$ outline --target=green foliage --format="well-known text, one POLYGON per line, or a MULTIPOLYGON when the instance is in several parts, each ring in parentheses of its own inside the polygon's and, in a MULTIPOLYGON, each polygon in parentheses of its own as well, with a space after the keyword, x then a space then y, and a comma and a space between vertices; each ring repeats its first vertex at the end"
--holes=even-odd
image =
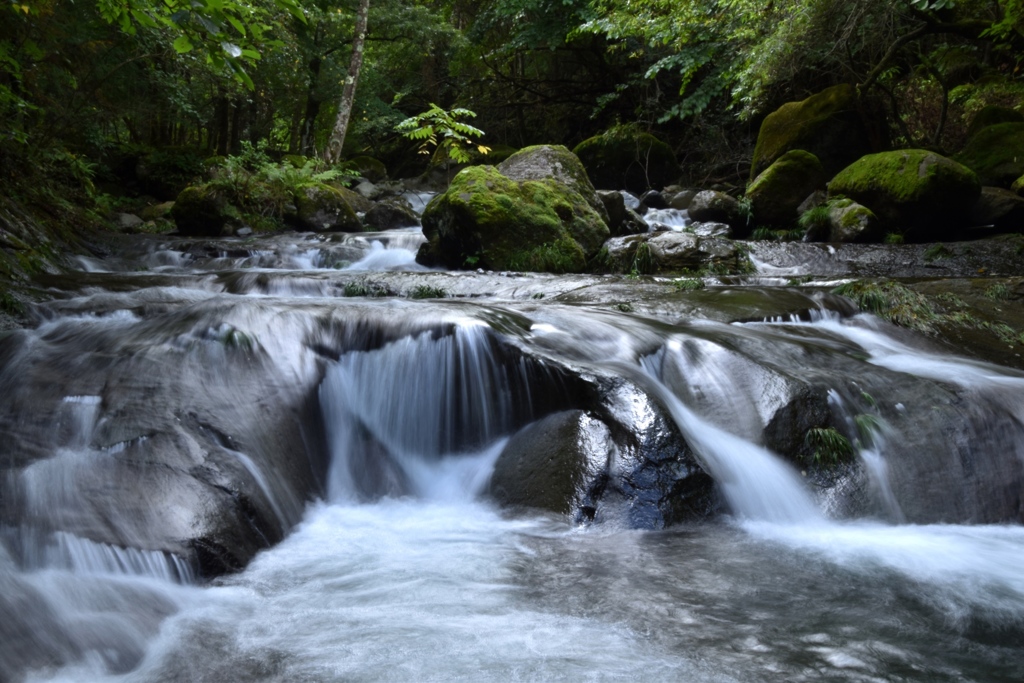
POLYGON ((395 130, 411 140, 420 142, 419 152, 423 154, 430 154, 437 148, 457 163, 467 163, 472 159, 471 151, 475 150, 481 154, 487 154, 491 149, 473 140, 484 136, 483 131, 458 119, 468 117, 476 117, 476 113, 464 108, 454 108, 447 111, 432 102, 428 110, 405 120, 395 126, 395 130))
POLYGON ((631 263, 630 270, 630 274, 634 276, 652 274, 655 269, 655 265, 652 252, 648 243, 643 240, 637 244, 631 263))
POLYGON ((1010 295, 1009 289, 1005 283, 997 283, 986 289, 985 294, 986 297, 994 301, 1003 301, 1009 299, 1010 295))
POLYGON ((890 232, 885 235, 883 242, 886 244, 896 245, 905 243, 905 238, 903 234, 896 232, 890 232))
POLYGON ((444 288, 427 285, 418 285, 411 290, 408 295, 410 299, 436 299, 448 297, 448 292, 444 288))
POLYGON ((827 203, 812 208, 804 212, 798 219, 798 224, 803 231, 824 232, 826 235, 831 225, 830 212, 832 207, 827 203))
POLYGON ((680 278, 672 281, 672 285, 675 290, 680 292, 701 290, 707 286, 702 279, 696 278, 680 278))
POLYGON ((952 257, 954 255, 953 251, 943 244, 937 243, 930 246, 924 251, 923 256, 924 261, 929 263, 934 261, 952 257))
POLYGON ((853 446, 849 439, 832 427, 825 428, 813 428, 808 430, 805 436, 804 443, 807 448, 811 450, 813 461, 818 464, 827 465, 833 465, 848 462, 853 459, 854 451, 853 446))

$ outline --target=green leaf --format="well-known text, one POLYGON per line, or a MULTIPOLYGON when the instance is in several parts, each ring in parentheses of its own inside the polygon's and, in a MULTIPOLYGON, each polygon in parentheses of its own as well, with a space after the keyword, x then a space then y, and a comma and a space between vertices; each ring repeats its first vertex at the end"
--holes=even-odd
POLYGON ((244 37, 247 33, 244 24, 238 19, 232 16, 228 16, 227 19, 230 24, 237 30, 240 35, 244 37))
POLYGON ((188 36, 182 35, 173 42, 173 47, 178 54, 184 54, 189 52, 194 48, 188 36))

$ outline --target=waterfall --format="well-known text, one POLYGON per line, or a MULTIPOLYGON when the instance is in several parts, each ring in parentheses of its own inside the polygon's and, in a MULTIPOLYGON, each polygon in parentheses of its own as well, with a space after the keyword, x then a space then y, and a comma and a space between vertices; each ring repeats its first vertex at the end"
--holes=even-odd
POLYGON ((658 354, 641 358, 641 365, 650 378, 644 386, 661 401, 708 473, 713 477, 734 514, 745 519, 782 523, 804 523, 822 521, 822 515, 801 482, 798 474, 768 450, 721 428, 700 417, 683 403, 661 380, 664 357, 681 354, 680 344, 669 342, 658 354))
POLYGON ((319 391, 331 455, 327 498, 333 501, 353 501, 385 495, 472 496, 484 485, 505 437, 533 411, 528 367, 523 359, 504 359, 496 354, 487 326, 474 324, 456 327, 450 334, 426 332, 394 341, 377 350, 347 352, 328 371, 319 391))

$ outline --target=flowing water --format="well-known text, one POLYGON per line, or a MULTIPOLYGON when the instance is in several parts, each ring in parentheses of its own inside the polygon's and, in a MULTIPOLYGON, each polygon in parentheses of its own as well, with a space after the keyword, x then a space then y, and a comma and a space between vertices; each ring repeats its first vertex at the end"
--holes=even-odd
MULTIPOLYGON (((1 340, 0 377, 9 392, 0 529, 0 680, 59 681, 1020 681, 1024 675, 1024 526, 938 523, 948 506, 963 520, 985 519, 981 494, 921 456, 955 438, 926 429, 953 413, 974 420, 957 435, 974 475, 1020 470, 1024 456, 1024 377, 1013 371, 949 355, 864 317, 840 318, 819 297, 773 322, 726 323, 675 317, 654 320, 563 298, 541 302, 528 284, 487 276, 397 272, 387 281, 352 280, 364 273, 409 270, 418 236, 401 233, 336 240, 299 235, 261 243, 150 241, 125 258, 85 262, 81 279, 60 282, 38 328, 1 340), (615 488, 626 457, 614 447, 607 452, 610 482, 593 524, 569 515, 501 508, 485 493, 496 462, 519 430, 582 399, 570 376, 613 393, 632 386, 623 410, 645 429, 654 420, 636 390, 655 399, 717 486, 720 514, 664 529, 636 527, 628 510, 641 505, 615 488), (155 513, 128 498, 100 509, 131 478, 156 477, 152 492, 171 485, 161 472, 186 471, 231 490, 207 470, 211 452, 220 453, 219 467, 247 485, 232 495, 265 502, 269 520, 259 533, 285 536, 236 573, 203 580, 185 547, 175 544, 177 501, 155 500, 155 513), (856 445, 865 503, 857 514, 832 506, 835 495, 766 447, 760 433, 800 375, 832 387, 823 403, 849 437, 870 426, 856 445), (313 496, 295 494, 295 474, 266 455, 285 447, 328 454, 313 496), (456 301, 374 298, 375 286, 410 292, 422 281, 489 293, 456 301), (317 427, 257 445, 244 436, 284 412, 317 427), (313 416, 300 412, 308 397, 316 397, 313 416), (31 398, 49 411, 18 408, 31 398), (164 451, 183 456, 153 465, 164 451), (943 486, 969 503, 944 498, 943 486), (149 529, 171 528, 167 540, 149 529)), ((591 281, 537 279, 550 291, 575 292, 591 281)))

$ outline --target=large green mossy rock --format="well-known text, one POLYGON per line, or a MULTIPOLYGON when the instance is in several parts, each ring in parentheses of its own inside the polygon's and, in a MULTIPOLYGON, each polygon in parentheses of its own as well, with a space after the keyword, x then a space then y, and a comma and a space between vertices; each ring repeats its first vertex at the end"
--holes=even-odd
POLYGON ((863 157, 840 172, 828 185, 829 197, 845 196, 867 207, 882 221, 885 227, 903 232, 906 238, 917 241, 933 241, 950 238, 965 226, 970 211, 980 194, 981 188, 977 175, 968 168, 945 157, 926 150, 911 149, 873 154, 863 157))
POLYGON ((832 175, 871 150, 869 137, 858 109, 856 90, 851 84, 841 84, 825 90, 802 101, 787 103, 766 117, 760 129, 752 160, 751 179, 755 179, 777 160, 790 150, 801 149, 816 155, 828 176, 832 175))
POLYGON ((180 234, 190 236, 220 236, 228 222, 239 217, 238 210, 230 205, 221 193, 216 190, 212 184, 202 184, 185 187, 177 196, 170 213, 180 234))
POLYGON ((651 134, 619 128, 585 140, 577 145, 572 151, 581 161, 590 180, 596 188, 610 190, 627 190, 638 194, 650 189, 660 189, 676 181, 680 173, 675 154, 669 146, 651 134))
POLYGON ((605 205, 597 194, 579 158, 562 145, 537 145, 524 148, 514 153, 497 165, 498 171, 506 177, 516 181, 552 179, 583 197, 607 225, 609 219, 605 205))
POLYGON ((990 126, 1005 123, 1024 123, 1024 114, 1013 109, 993 105, 989 105, 981 109, 972 119, 967 130, 967 137, 969 139, 982 130, 990 126))
POLYGON ((1024 123, 1014 123, 1010 122, 987 126, 976 133, 960 153, 953 158, 960 163, 971 169, 977 174, 983 185, 1010 188, 1016 179, 1024 175, 1024 123))
POLYGON ((355 211, 342 191, 329 185, 320 184, 304 188, 297 196, 297 218, 300 228, 317 232, 363 232, 363 226, 355 211))
POLYGON ((426 208, 422 218, 423 230, 428 242, 422 246, 417 259, 422 264, 452 269, 475 268, 502 270, 557 272, 581 272, 609 236, 608 227, 583 196, 554 179, 516 181, 504 176, 494 166, 476 166, 464 169, 454 177, 448 190, 434 198, 426 208))
POLYGON ((817 156, 803 150, 790 150, 777 160, 757 177, 747 188, 746 196, 750 203, 753 221, 757 225, 776 227, 786 227, 796 221, 798 217, 797 208, 814 192, 825 188, 828 178, 817 156))

